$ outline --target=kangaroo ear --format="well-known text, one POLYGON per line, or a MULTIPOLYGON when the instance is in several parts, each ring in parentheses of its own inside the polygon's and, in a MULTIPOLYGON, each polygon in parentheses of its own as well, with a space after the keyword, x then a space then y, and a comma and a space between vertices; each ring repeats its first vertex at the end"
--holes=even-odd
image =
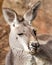
POLYGON ((39 9, 41 2, 39 0, 36 4, 31 7, 31 9, 30 9, 25 13, 24 18, 25 20, 30 21, 31 24, 31 21, 35 18, 37 14, 37 10, 39 9))
POLYGON ((2 8, 3 15, 6 21, 10 26, 11 24, 17 17, 17 15, 15 11, 11 9, 7 8, 2 8))

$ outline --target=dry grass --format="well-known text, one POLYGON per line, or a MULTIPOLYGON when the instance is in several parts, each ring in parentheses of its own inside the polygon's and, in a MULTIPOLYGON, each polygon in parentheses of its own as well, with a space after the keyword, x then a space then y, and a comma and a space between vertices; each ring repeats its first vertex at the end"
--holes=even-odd
POLYGON ((5 65, 5 60, 4 60, 9 47, 8 46, 8 32, 6 30, 8 29, 5 29, 9 26, 7 26, 5 22, 4 24, 1 18, 3 17, 1 17, 2 13, 1 10, 2 0, 0 0, 0 65, 5 65))

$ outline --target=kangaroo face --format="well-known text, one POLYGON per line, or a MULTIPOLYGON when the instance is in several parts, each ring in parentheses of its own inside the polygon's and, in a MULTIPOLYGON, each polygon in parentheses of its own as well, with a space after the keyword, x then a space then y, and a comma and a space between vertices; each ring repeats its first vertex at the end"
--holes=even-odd
POLYGON ((2 9, 3 13, 3 15, 6 21, 10 26, 10 32, 9 39, 9 43, 12 49, 13 48, 18 49, 16 48, 22 49, 26 51, 29 51, 28 46, 29 41, 31 34, 31 28, 30 24, 35 17, 36 17, 37 11, 40 5, 40 1, 38 2, 34 5, 31 7, 33 8, 31 8, 25 13, 23 17, 19 15, 13 10, 8 8, 4 8, 2 9))

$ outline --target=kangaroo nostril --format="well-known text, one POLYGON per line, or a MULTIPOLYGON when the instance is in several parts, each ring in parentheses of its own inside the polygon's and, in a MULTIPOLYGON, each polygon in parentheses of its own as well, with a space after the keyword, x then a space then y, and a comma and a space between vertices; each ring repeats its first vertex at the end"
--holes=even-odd
POLYGON ((40 46, 39 43, 32 43, 32 45, 31 43, 32 47, 36 47, 36 48, 40 46))

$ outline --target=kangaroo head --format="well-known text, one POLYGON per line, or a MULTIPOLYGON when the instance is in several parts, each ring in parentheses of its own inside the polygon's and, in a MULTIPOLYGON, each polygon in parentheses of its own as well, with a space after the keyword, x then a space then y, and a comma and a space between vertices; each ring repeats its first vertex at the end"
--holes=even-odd
POLYGON ((10 26, 11 31, 10 29, 9 41, 10 45, 13 49, 13 47, 16 48, 21 48, 27 51, 28 49, 28 45, 31 34, 31 29, 30 24, 35 17, 36 17, 38 8, 39 8, 40 2, 37 2, 36 4, 31 7, 33 8, 31 8, 25 13, 23 17, 19 15, 13 10, 8 8, 4 8, 2 9, 4 18, 5 18, 6 21, 10 26))

